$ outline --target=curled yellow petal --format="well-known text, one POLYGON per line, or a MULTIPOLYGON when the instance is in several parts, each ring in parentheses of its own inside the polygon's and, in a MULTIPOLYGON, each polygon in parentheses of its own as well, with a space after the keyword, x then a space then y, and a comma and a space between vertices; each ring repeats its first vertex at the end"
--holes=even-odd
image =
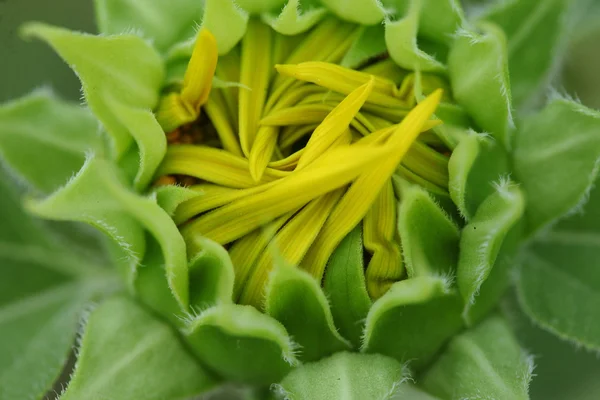
POLYGON ((201 106, 206 103, 210 92, 218 58, 218 54, 216 41, 213 35, 207 29, 201 28, 198 34, 192 55, 185 74, 181 93, 181 97, 184 102, 192 107, 198 113, 201 106))
POLYGON ((180 93, 171 93, 161 99, 156 111, 157 120, 165 132, 170 132, 183 125, 193 122, 199 115, 201 106, 205 104, 211 91, 212 81, 215 72, 218 56, 215 38, 208 30, 203 28, 198 33, 192 54, 186 70, 183 82, 183 86, 180 93))
POLYGON ((383 187, 374 203, 367 213, 363 221, 364 246, 367 251, 371 253, 371 258, 367 267, 365 276, 367 289, 371 298, 376 299, 382 296, 393 283, 401 278, 403 271, 402 259, 398 240, 397 225, 397 204, 391 179, 383 187))
POLYGON ((261 126, 258 130, 257 134, 250 153, 249 159, 250 173, 252 177, 256 182, 260 181, 267 166, 273 157, 274 152, 278 139, 279 128, 272 126, 261 126))

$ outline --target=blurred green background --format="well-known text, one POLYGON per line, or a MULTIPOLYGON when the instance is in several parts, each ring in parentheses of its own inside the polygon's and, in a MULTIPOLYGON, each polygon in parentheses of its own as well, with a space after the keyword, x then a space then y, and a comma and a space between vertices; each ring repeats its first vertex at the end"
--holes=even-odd
MULTIPOLYGON (((73 73, 49 47, 39 42, 24 42, 19 38, 18 29, 23 22, 31 20, 43 21, 77 30, 94 33, 96 29, 93 15, 94 9, 92 0, 0 0, 0 102, 23 95, 40 86, 51 86, 62 96, 76 101, 80 99, 79 82, 73 73)), ((573 347, 534 327, 516 311, 513 300, 509 298, 507 307, 524 346, 536 356, 537 374, 531 385, 532 400, 591 400, 600 399, 600 360, 598 356, 573 347)), ((583 0, 588 2, 588 7, 581 10, 579 19, 568 42, 567 57, 555 86, 579 98, 588 106, 600 109, 600 0, 583 0)))
POLYGON ((76 100, 80 98, 79 82, 72 72, 50 48, 43 43, 34 41, 25 43, 19 36, 19 27, 23 22, 34 20, 47 22, 77 30, 89 32, 96 32, 93 2, 89 0, 0 0, 0 102, 25 94, 37 87, 45 85, 52 86, 55 90, 66 98, 76 100))

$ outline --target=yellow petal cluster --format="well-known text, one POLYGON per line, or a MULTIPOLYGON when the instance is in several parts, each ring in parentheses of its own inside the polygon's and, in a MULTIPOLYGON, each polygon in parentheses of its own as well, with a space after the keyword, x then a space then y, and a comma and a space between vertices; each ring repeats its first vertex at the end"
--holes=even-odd
POLYGON ((414 77, 386 60, 376 61, 357 71, 338 65, 358 33, 355 26, 332 18, 324 21, 308 33, 296 38, 280 35, 258 20, 250 20, 247 33, 241 44, 217 62, 215 41, 206 29, 200 30, 181 90, 165 95, 155 114, 167 132, 198 120, 202 106, 219 139, 218 148, 201 143, 171 144, 157 175, 193 177, 199 183, 191 187, 200 195, 180 204, 174 217, 186 241, 190 258, 200 251, 202 238, 209 238, 227 247, 236 270, 235 301, 260 307, 266 282, 273 265, 273 253, 322 280, 330 255, 350 231, 362 224, 365 252, 369 262, 365 273, 370 296, 378 298, 403 275, 400 239, 397 230, 397 198, 391 179, 402 168, 408 168, 443 190, 447 185, 447 158, 417 138, 441 122, 432 117, 442 98, 442 90, 435 90, 417 105, 414 94, 414 77), (213 74, 221 81, 236 83, 211 90, 213 74))

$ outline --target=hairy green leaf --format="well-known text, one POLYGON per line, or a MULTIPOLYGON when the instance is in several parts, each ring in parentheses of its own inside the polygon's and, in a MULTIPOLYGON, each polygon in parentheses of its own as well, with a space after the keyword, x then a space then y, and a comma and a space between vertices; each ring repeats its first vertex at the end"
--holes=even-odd
POLYGON ((176 399, 188 398, 211 389, 215 383, 214 378, 202 369, 195 359, 188 353, 173 330, 129 299, 121 297, 115 297, 105 301, 92 311, 88 318, 80 344, 79 354, 74 373, 65 393, 61 396, 61 400, 80 399, 112 399, 116 400, 145 399, 149 400, 176 399))
POLYGON ((594 189, 587 204, 580 213, 560 222, 550 231, 540 236, 524 255, 517 284, 519 299, 525 313, 543 328, 552 332, 563 339, 569 340, 577 345, 596 350, 600 349, 600 325, 596 316, 600 301, 600 271, 598 267, 600 256, 600 190, 594 189))
POLYGON ((0 105, 0 156, 9 168, 35 188, 43 192, 51 192, 65 184, 70 177, 80 169, 84 162, 86 152, 90 151, 103 153, 104 144, 98 128, 98 123, 88 110, 77 105, 59 100, 51 91, 42 88, 23 98, 0 105))
POLYGON ((502 305, 504 313, 520 343, 531 353, 535 361, 535 376, 531 382, 529 390, 532 399, 556 400, 572 399, 583 400, 595 400, 600 398, 600 383, 597 378, 600 374, 600 362, 596 352, 591 352, 562 340, 553 334, 538 327, 522 311, 515 296, 508 296, 502 305))
POLYGON ((584 200, 597 174, 597 164, 600 157, 600 113, 591 110, 571 100, 555 98, 542 111, 526 119, 519 127, 515 143, 514 166, 516 177, 522 183, 528 202, 527 213, 528 231, 536 232, 567 213, 574 211, 584 200))
POLYGON ((196 0, 190 0, 171 2, 148 0, 95 0, 95 13, 98 27, 100 32, 109 35, 127 33, 133 30, 140 33, 144 38, 150 39, 157 49, 164 51, 180 39, 186 38, 192 34, 195 27, 200 22, 204 2, 196 0))
POLYGON ((90 108, 111 135, 113 155, 118 159, 128 150, 133 140, 126 123, 114 114, 110 99, 117 99, 123 104, 140 109, 153 109, 157 104, 164 75, 163 63, 161 57, 147 42, 135 35, 97 36, 73 32, 41 23, 27 23, 21 31, 26 38, 39 38, 52 46, 77 74, 81 81, 85 99, 90 108))
POLYGON ((567 21, 570 0, 516 0, 504 2, 493 8, 482 17, 501 26, 507 37, 507 45, 512 95, 515 106, 519 107, 537 94, 544 84, 548 84, 559 60, 567 32, 567 21))
POLYGON ((533 361, 520 347, 507 323, 501 317, 492 317, 475 328, 452 339, 444 353, 440 357, 428 370, 422 379, 422 385, 431 393, 442 398, 452 400, 473 399, 520 400, 529 399, 528 392, 528 386, 532 376, 533 366, 533 361))
POLYGON ((89 158, 81 170, 66 186, 45 199, 36 201, 29 201, 28 206, 31 211, 45 218, 56 220, 85 222, 103 231, 123 248, 129 258, 128 269, 122 271, 129 286, 133 285, 137 268, 146 251, 145 229, 149 231, 158 242, 163 253, 167 280, 174 295, 183 309, 187 309, 189 298, 188 275, 185 243, 173 221, 156 203, 154 199, 140 196, 126 188, 115 166, 105 160, 97 158, 89 158))
POLYGON ((318 362, 306 364, 292 371, 278 386, 280 393, 290 400, 318 400, 333 399, 356 400, 373 400, 388 399, 396 390, 403 377, 403 366, 394 359, 375 354, 361 354, 341 352, 318 362))
POLYGON ((70 248, 53 239, 47 227, 33 219, 22 210, 16 193, 9 187, 10 181, 4 172, 0 169, 0 208, 2 212, 2 222, 0 226, 0 332, 0 399, 39 400, 51 387, 60 374, 68 358, 77 329, 77 323, 87 302, 114 285, 114 281, 104 275, 104 271, 95 265, 92 257, 85 260, 75 257, 70 248))

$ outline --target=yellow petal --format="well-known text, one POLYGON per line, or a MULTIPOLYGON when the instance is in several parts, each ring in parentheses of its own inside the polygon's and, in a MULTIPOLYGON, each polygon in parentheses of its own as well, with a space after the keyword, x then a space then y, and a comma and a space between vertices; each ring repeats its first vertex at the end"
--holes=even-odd
POLYGON ((406 102, 398 97, 398 89, 394 82, 365 73, 340 66, 335 64, 315 61, 311 61, 293 65, 287 64, 274 66, 278 72, 283 75, 292 77, 299 80, 314 83, 318 85, 343 94, 347 95, 357 87, 366 83, 374 76, 375 81, 372 93, 371 93, 366 102, 393 108, 406 106, 406 102))
MULTIPOLYGON (((240 82, 240 58, 239 49, 236 47, 225 55, 220 57, 216 69, 216 76, 225 82, 240 82)), ((239 95, 239 89, 238 85, 233 85, 222 89, 218 89, 222 94, 226 104, 231 125, 237 129, 238 125, 238 117, 239 111, 238 107, 239 95)))
POLYGON ((238 189, 212 184, 204 184, 196 185, 192 188, 203 193, 180 204, 177 208, 173 218, 176 224, 181 224, 198 215, 211 210, 222 206, 240 198, 257 194, 263 192, 277 181, 274 181, 269 183, 246 189, 238 189))
MULTIPOLYGON (((275 248, 278 254, 288 263, 292 265, 298 264, 318 234, 330 212, 343 193, 343 189, 339 189, 311 201, 278 231, 271 243, 275 248)), ((262 305, 263 291, 273 264, 272 254, 267 248, 261 255, 253 271, 246 284, 239 300, 241 304, 248 304, 260 308, 262 305)))
MULTIPOLYGON (((380 191, 393 174, 396 168, 411 145, 418 136, 424 125, 431 116, 439 103, 442 94, 441 90, 435 92, 415 107, 395 129, 384 145, 386 153, 377 165, 360 175, 353 183, 333 211, 315 242, 302 262, 302 266, 318 280, 322 279, 326 264, 331 254, 344 237, 359 223, 366 214, 380 191)), ((365 149, 378 146, 353 146, 365 149)))
POLYGON ((185 73, 181 95, 183 101, 194 109, 198 114, 201 107, 208 99, 212 84, 212 79, 214 75, 217 63, 218 55, 216 40, 212 34, 206 29, 202 27, 198 34, 192 55, 185 73))
MULTIPOLYGON (((209 182, 233 188, 249 188, 257 185, 250 175, 248 160, 238 157, 226 151, 210 147, 193 145, 173 145, 168 148, 164 159, 157 172, 157 176, 168 175, 188 175, 209 182)), ((289 175, 289 172, 281 171, 269 168, 265 173, 260 183, 267 183, 289 175)))
POLYGON ((221 91, 213 91, 209 97, 208 101, 205 106, 205 110, 212 123, 216 130, 224 149, 233 154, 242 157, 242 152, 236 134, 229 118, 226 103, 221 91))
MULTIPOLYGON (((290 64, 294 64, 310 60, 314 60, 334 62, 338 62, 348 49, 359 31, 355 25, 344 22, 336 18, 330 18, 325 20, 312 30, 290 55, 285 62, 290 64)), ((297 82, 292 78, 276 75, 274 80, 269 98, 265 109, 269 111, 279 102, 281 97, 291 89, 297 82)))
POLYGON ((250 19, 247 30, 242 42, 240 81, 243 87, 239 91, 239 136, 243 153, 248 156, 252 147, 258 128, 258 124, 263 112, 270 78, 272 72, 271 55, 272 31, 268 26, 256 19, 250 19))
MULTIPOLYGON (((338 104, 326 102, 327 103, 309 104, 302 104, 291 107, 273 111, 272 113, 265 117, 260 121, 261 125, 272 126, 306 125, 315 124, 320 124, 338 104)), ((374 129, 369 122, 361 113, 357 113, 355 118, 351 121, 350 125, 364 135, 370 133, 369 128, 374 129)))
POLYGON ((315 130, 311 136, 306 146, 303 154, 298 163, 297 169, 301 169, 320 156, 345 132, 372 91, 375 82, 372 78, 369 82, 359 87, 353 91, 340 103, 331 111, 323 121, 315 130))
MULTIPOLYGON (((304 148, 283 159, 269 164, 270 167, 275 168, 282 170, 294 170, 300 158, 306 149, 304 148)), ((350 144, 353 140, 353 135, 351 129, 347 129, 342 135, 338 137, 334 143, 330 147, 330 149, 350 144)))
POLYGON ((261 126, 258 131, 250 153, 249 160, 250 173, 255 182, 259 182, 261 179, 268 164, 273 157, 274 152, 278 139, 279 128, 272 126, 261 126))

